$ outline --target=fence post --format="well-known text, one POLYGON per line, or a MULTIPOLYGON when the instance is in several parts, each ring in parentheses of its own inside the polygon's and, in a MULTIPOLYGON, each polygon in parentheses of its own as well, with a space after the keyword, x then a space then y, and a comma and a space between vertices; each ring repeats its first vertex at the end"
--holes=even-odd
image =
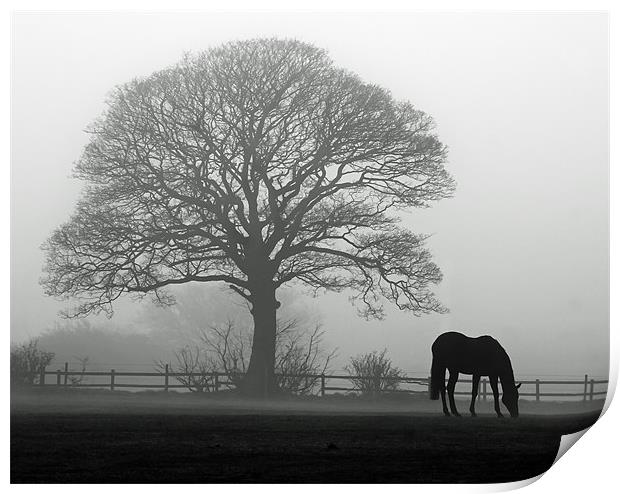
POLYGON ((593 399, 594 393, 594 383, 595 383, 594 379, 591 379, 590 382, 590 401, 594 400, 593 399))
POLYGON ((325 375, 323 372, 321 375, 321 390, 320 388, 321 397, 324 397, 325 395, 325 375))
POLYGON ((584 380, 584 388, 583 401, 586 401, 587 395, 588 377, 588 376, 586 373, 584 380))
POLYGON ((115 370, 113 369, 111 369, 110 377, 111 377, 110 383, 110 387, 111 391, 114 391, 115 387, 115 370))
POLYGON ((165 364, 164 386, 164 391, 167 392, 168 392, 169 380, 169 364, 165 364))
POLYGON ((428 392, 429 396, 431 395, 432 385, 432 379, 430 375, 427 380, 428 384, 428 392))
POLYGON ((45 366, 41 366, 40 370, 39 381, 40 381, 39 384, 40 386, 44 386, 45 384, 45 366))
POLYGON ((61 384, 61 370, 59 369, 57 369, 57 377, 56 382, 57 386, 60 386, 61 384))
POLYGON ((486 402, 487 400, 487 382, 486 378, 483 378, 483 391, 482 393, 483 397, 483 401, 486 402))
POLYGON ((215 372, 214 377, 214 388, 215 392, 218 392, 219 390, 219 373, 217 372, 215 372))
POLYGON ((538 379, 536 379, 536 400, 537 402, 540 401, 540 380, 538 379))
POLYGON ((65 371, 64 378, 64 386, 66 387, 68 383, 68 377, 67 372, 68 374, 68 362, 65 362, 64 367, 64 373, 65 371))

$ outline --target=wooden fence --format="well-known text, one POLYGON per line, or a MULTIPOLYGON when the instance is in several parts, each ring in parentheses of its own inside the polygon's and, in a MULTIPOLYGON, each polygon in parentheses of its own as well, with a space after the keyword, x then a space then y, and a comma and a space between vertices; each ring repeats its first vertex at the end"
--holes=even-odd
MULTIPOLYGON (((229 374, 217 372, 196 374, 170 372, 168 366, 161 372, 119 372, 114 369, 107 371, 71 371, 66 362, 63 370, 49 371, 44 368, 40 371, 39 386, 85 387, 108 388, 112 390, 120 388, 151 389, 162 389, 166 391, 173 389, 187 389, 189 385, 179 382, 179 378, 184 380, 193 377, 205 384, 205 391, 214 391, 234 387, 233 380, 229 374), (128 378, 145 377, 161 379, 159 383, 118 382, 118 378, 128 378), (94 377, 105 378, 105 383, 84 383, 85 377, 94 377), (55 379, 48 379, 51 375, 55 379)), ((533 397, 537 402, 543 397, 566 398, 580 398, 584 401, 606 396, 608 380, 594 380, 585 375, 583 380, 518 380, 525 386, 519 392, 520 397, 533 397), (570 392, 542 391, 544 386, 564 387, 570 386, 574 389, 570 392), (527 391, 527 387, 533 387, 533 391, 527 391), (573 391, 578 387, 580 391, 573 391), (604 385, 605 389, 600 388, 604 385)), ((296 377, 315 381, 315 389, 320 396, 324 396, 329 392, 359 392, 353 380, 363 380, 363 377, 349 375, 305 374, 283 377, 296 377), (331 381, 344 381, 342 385, 332 385, 331 381)), ((430 377, 420 378, 406 377, 398 380, 399 388, 394 393, 428 393, 430 389, 430 377), (417 389, 403 389, 401 385, 417 386, 417 389)), ((487 378, 480 378, 478 390, 478 400, 486 401, 493 395, 487 378)), ((471 385, 466 391, 456 390, 455 395, 471 395, 471 385)), ((472 379, 460 379, 459 384, 472 384, 472 379)))
MULTIPOLYGON (((589 400, 592 401, 595 397, 607 395, 607 389, 608 380, 599 380, 589 379, 586 374, 583 380, 543 380, 539 379, 531 380, 517 380, 524 385, 534 385, 534 391, 529 392, 522 390, 519 391, 519 397, 534 397, 536 401, 540 401, 541 397, 582 397, 583 401, 589 400), (542 392, 542 385, 565 386, 583 386, 583 391, 575 392, 542 392), (595 388, 596 385, 605 385, 605 391, 599 388, 595 388)), ((489 384, 488 379, 484 377, 480 379, 478 387, 478 399, 484 401, 493 396, 489 384)), ((405 383, 411 383, 426 387, 430 393, 430 377, 426 378, 403 378, 398 382, 405 383)), ((455 395, 464 395, 471 396, 471 388, 472 380, 471 379, 459 379, 458 383, 471 385, 467 391, 455 390, 455 395)), ((328 387, 322 386, 322 392, 329 391, 355 391, 355 388, 339 387, 328 387)), ((355 376, 325 376, 325 378, 348 380, 355 379, 355 376)), ((416 392, 407 390, 397 390, 397 392, 416 392)))

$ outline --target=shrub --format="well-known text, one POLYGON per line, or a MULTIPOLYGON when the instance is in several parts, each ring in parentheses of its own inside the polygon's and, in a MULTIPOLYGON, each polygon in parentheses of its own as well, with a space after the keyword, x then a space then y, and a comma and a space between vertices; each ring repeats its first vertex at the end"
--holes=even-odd
POLYGON ((212 373, 217 370, 211 360, 200 347, 193 347, 187 346, 175 352, 176 365, 162 361, 156 362, 156 367, 158 371, 163 373, 168 365, 169 372, 182 374, 175 377, 178 382, 190 391, 196 393, 203 393, 212 391, 216 387, 212 373))
POLYGON ((86 379, 84 374, 87 370, 87 368, 90 358, 87 356, 83 357, 76 357, 80 364, 80 374, 68 376, 68 380, 72 386, 78 386, 84 384, 86 379))
POLYGON ((291 320, 282 322, 278 321, 276 340, 276 358, 275 369, 278 388, 287 392, 299 395, 308 395, 313 393, 320 384, 320 374, 324 374, 328 369, 330 363, 336 353, 336 349, 328 353, 323 349, 323 332, 318 324, 312 330, 298 326, 297 320, 291 320))
POLYGON ((32 339, 25 344, 11 346, 10 363, 11 386, 22 386, 38 384, 40 379, 40 373, 41 369, 48 366, 54 358, 54 353, 45 351, 38 348, 38 339, 32 339))
POLYGON ((399 381, 404 378, 404 373, 398 368, 394 366, 391 361, 386 355, 388 349, 385 349, 381 352, 375 351, 357 356, 351 358, 350 362, 344 369, 353 376, 351 380, 357 390, 364 394, 375 396, 384 392, 394 391, 398 389, 399 381))

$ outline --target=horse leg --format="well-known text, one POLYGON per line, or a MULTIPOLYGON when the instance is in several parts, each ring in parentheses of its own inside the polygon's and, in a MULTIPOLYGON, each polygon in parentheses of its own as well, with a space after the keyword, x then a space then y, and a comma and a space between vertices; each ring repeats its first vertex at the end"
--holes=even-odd
POLYGON ((498 377, 496 376, 489 376, 489 379, 491 387, 493 392, 494 400, 494 407, 498 417, 503 417, 503 414, 501 413, 499 401, 498 382, 498 377))
POLYGON ((442 401, 443 411, 444 415, 446 416, 450 416, 450 413, 446 404, 446 395, 445 374, 445 368, 444 368, 441 374, 440 387, 440 393, 442 401))
POLYGON ((478 388, 480 377, 480 375, 473 375, 472 378, 472 396, 471 400, 470 409, 469 409, 472 416, 474 417, 476 416, 475 409, 475 402, 478 392, 478 388))
POLYGON ((455 404, 454 395, 455 386, 459 375, 458 371, 450 370, 450 373, 447 387, 450 405, 451 411, 454 416, 461 416, 458 412, 455 404))

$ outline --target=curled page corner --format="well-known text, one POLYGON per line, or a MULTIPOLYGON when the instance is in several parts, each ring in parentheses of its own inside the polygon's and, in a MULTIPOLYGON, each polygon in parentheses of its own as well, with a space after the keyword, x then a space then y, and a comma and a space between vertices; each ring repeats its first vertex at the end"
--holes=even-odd
MULTIPOLYGON (((592 427, 592 426, 574 433, 562 435, 559 448, 553 463, 554 464, 592 427)), ((604 405, 602 410, 595 423, 599 421, 606 412, 612 400, 615 389, 615 386, 608 389, 604 405)))
POLYGON ((518 481, 499 484, 495 484, 492 489, 492 492, 506 492, 511 491, 525 487, 536 482, 551 469, 562 456, 591 428, 589 427, 574 433, 562 435, 560 440, 560 444, 555 458, 551 466, 545 472, 530 478, 518 481))
POLYGON ((559 448, 553 463, 554 465, 590 428, 591 427, 582 430, 574 433, 562 435, 561 438, 559 448))
POLYGON ((507 492, 512 491, 526 487, 534 483, 540 479, 546 472, 527 479, 511 482, 493 484, 489 491, 490 492, 507 492))

